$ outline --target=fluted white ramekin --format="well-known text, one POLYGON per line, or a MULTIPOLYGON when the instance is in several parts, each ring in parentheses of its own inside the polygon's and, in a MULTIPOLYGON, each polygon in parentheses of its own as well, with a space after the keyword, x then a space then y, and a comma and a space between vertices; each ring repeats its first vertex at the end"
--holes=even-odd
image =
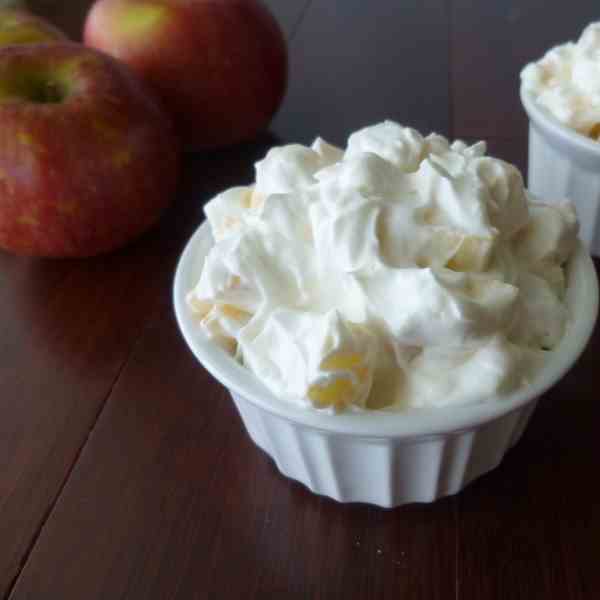
POLYGON ((551 354, 544 369, 530 386, 504 398, 482 398, 483 403, 455 408, 418 409, 402 412, 373 411, 359 414, 327 414, 314 410, 303 409, 276 397, 248 370, 239 364, 204 335, 197 320, 187 308, 185 297, 198 281, 206 254, 213 242, 208 225, 204 222, 189 241, 179 261, 174 281, 174 303, 176 315, 183 337, 201 364, 229 390, 250 437, 256 444, 272 457, 281 473, 303 483, 315 493, 328 496, 342 502, 366 502, 388 508, 411 502, 430 502, 440 497, 458 492, 472 480, 497 466, 508 449, 518 441, 536 405, 538 397, 564 375, 582 352, 593 330, 598 308, 598 286, 593 263, 581 243, 569 266, 567 303, 572 317, 568 329, 558 348, 551 354))
POLYGON ((580 237, 593 255, 600 256, 600 142, 593 140, 562 124, 549 111, 537 104, 531 93, 521 89, 521 102, 529 118, 528 188, 531 193, 547 202, 569 200, 575 205, 580 222, 580 237))

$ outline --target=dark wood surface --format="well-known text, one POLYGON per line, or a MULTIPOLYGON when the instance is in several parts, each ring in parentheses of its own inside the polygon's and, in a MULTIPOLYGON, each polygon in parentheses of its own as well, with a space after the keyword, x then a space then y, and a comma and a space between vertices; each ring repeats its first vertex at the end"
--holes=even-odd
MULTIPOLYGON (((459 495, 435 503, 384 510, 362 505, 343 505, 318 497, 280 475, 270 460, 250 442, 225 391, 196 363, 178 333, 169 299, 177 256, 202 218, 202 204, 221 189, 252 180, 254 162, 274 143, 310 140, 318 133, 340 144, 353 129, 386 118, 456 137, 488 139, 491 152, 526 168, 526 121, 518 100, 518 73, 522 64, 553 44, 575 37, 587 22, 600 18, 600 6, 593 0, 571 2, 520 0, 289 1, 270 1, 289 39, 291 70, 289 93, 269 133, 252 143, 219 152, 188 156, 178 196, 158 228, 119 253, 84 261, 41 261, 0 255, 0 598, 41 600, 98 599, 353 599, 378 598, 505 600, 557 599, 594 600, 600 598, 600 495, 596 481, 600 451, 600 405, 595 383, 595 357, 600 348, 598 332, 577 366, 543 400, 523 438, 498 469, 476 481, 459 495)), ((88 1, 31 0, 29 5, 78 37, 88 1)))

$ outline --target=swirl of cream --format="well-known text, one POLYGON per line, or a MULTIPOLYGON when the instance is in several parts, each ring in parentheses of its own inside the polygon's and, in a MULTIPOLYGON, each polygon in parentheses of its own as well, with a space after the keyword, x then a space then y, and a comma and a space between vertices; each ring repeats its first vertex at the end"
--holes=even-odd
POLYGON ((381 407, 381 395, 398 407, 470 402, 509 391, 529 380, 543 361, 543 349, 555 348, 566 328, 564 264, 575 248, 577 221, 571 205, 549 206, 529 202, 520 173, 507 162, 485 156, 485 143, 469 145, 433 134, 426 137, 390 121, 353 133, 345 151, 317 138, 310 149, 296 144, 272 149, 256 166, 256 184, 225 191, 206 204, 205 211, 215 242, 205 261, 200 279, 187 298, 205 333, 237 357, 276 394, 307 406, 333 410, 381 407))

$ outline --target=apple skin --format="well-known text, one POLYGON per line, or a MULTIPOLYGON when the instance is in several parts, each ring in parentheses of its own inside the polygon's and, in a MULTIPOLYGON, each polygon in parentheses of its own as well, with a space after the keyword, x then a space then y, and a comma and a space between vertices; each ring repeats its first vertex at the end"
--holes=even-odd
POLYGON ((17 254, 52 257, 79 257, 99 254, 122 246, 155 224, 173 197, 178 177, 179 143, 169 118, 158 100, 126 66, 99 52, 76 43, 54 43, 5 47, 0 53, 0 247, 17 254))
POLYGON ((187 150, 198 150, 225 146, 250 139, 266 127, 282 102, 287 84, 288 63, 286 42, 278 23, 267 9, 255 0, 97 0, 88 14, 84 30, 84 43, 102 50, 126 63, 156 90, 175 120, 176 127, 187 150))
POLYGON ((23 10, 11 8, 0 8, 0 48, 11 45, 15 45, 41 43, 47 43, 55 41, 67 41, 67 36, 61 31, 45 20, 23 10))

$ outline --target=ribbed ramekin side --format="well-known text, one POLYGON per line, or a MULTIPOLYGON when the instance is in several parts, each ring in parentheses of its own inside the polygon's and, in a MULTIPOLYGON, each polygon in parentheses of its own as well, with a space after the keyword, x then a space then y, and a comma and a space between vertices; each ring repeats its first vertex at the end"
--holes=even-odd
MULTIPOLYGON (((580 225, 579 236, 593 255, 600 256, 600 173, 598 169, 600 158, 597 150, 591 154, 589 163, 581 160, 581 151, 574 153, 570 145, 553 135, 553 131, 542 128, 531 121, 529 129, 528 188, 530 192, 547 203, 562 202, 568 199, 575 205, 580 225)), ((569 132, 574 136, 579 134, 569 132)))
POLYGON ((509 446, 512 447, 518 443, 522 436, 537 406, 538 399, 535 399, 525 406, 519 411, 518 422, 515 424, 509 446))
POLYGON ((384 507, 392 507, 414 502, 431 502, 441 497, 457 493, 473 480, 496 467, 501 461, 506 452, 520 437, 535 406, 534 402, 474 429, 441 435, 405 439, 394 437, 371 438, 333 433, 300 425, 263 410, 234 392, 233 398, 250 437, 261 448, 272 457, 281 473, 302 483, 315 493, 327 496, 341 502, 364 502, 384 507))

